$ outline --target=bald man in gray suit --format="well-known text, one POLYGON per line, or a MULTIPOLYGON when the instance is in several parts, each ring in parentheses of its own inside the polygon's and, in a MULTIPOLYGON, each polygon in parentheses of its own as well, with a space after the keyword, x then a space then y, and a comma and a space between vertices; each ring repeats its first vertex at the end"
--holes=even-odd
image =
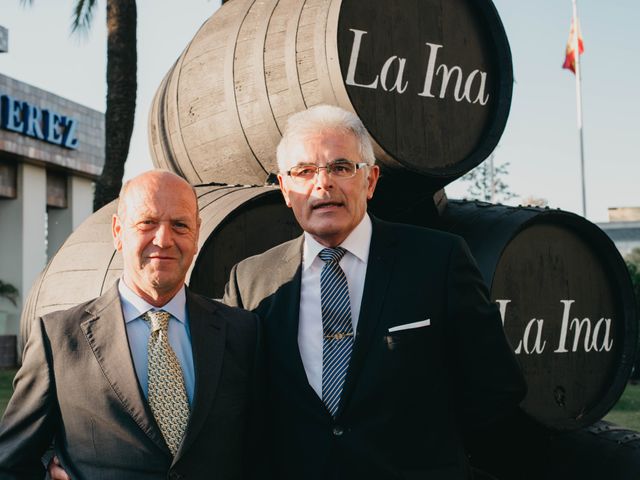
POLYGON ((24 352, 24 363, 15 378, 15 390, 0 426, 0 480, 42 479, 45 471, 40 458, 52 441, 61 466, 74 479, 107 479, 122 480, 198 478, 237 479, 247 478, 255 443, 249 428, 259 423, 252 415, 259 372, 258 322, 256 315, 224 305, 191 292, 183 282, 197 250, 200 221, 194 188, 173 173, 153 170, 125 183, 112 227, 115 247, 122 253, 124 271, 121 280, 100 297, 66 311, 44 315, 34 327, 24 352))

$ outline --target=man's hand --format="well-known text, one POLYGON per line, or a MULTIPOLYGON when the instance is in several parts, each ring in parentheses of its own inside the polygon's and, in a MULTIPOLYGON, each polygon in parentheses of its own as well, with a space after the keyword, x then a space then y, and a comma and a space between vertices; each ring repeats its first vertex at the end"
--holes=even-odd
POLYGON ((51 480, 72 480, 67 473, 60 465, 59 460, 57 456, 53 456, 53 457, 49 463, 48 468, 48 472, 51 480))

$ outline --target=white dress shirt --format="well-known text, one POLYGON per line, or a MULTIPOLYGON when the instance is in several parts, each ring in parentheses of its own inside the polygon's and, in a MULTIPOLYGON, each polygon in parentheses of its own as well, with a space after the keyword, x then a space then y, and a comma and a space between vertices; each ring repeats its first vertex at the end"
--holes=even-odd
MULTIPOLYGON (((322 362, 323 334, 320 291, 320 274, 325 262, 319 258, 318 254, 325 247, 319 243, 309 234, 304 232, 300 302, 299 311, 298 342, 301 357, 309 383, 319 397, 322 398, 322 362)), ((347 278, 351 308, 351 314, 354 337, 356 333, 366 274, 372 230, 372 225, 369 217, 366 213, 361 221, 340 246, 344 248, 347 252, 341 260, 340 265, 347 278)))
POLYGON ((150 335, 150 325, 141 316, 149 310, 163 310, 171 314, 168 329, 169 342, 182 368, 185 387, 189 404, 193 406, 193 398, 195 382, 191 340, 186 303, 186 291, 184 287, 166 304, 161 307, 155 307, 141 298, 130 289, 121 278, 118 283, 118 289, 131 353, 138 380, 145 397, 148 398, 148 359, 147 348, 150 335))

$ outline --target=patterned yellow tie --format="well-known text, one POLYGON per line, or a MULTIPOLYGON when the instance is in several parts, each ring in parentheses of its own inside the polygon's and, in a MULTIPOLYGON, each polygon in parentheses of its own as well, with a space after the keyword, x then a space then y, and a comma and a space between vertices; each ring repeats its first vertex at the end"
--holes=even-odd
POLYGON ((171 452, 175 456, 179 447, 186 429, 189 416, 189 406, 186 394, 182 370, 179 362, 169 343, 168 336, 168 326, 171 315, 166 311, 147 311, 142 317, 151 324, 151 332, 148 344, 148 401, 156 421, 171 452))

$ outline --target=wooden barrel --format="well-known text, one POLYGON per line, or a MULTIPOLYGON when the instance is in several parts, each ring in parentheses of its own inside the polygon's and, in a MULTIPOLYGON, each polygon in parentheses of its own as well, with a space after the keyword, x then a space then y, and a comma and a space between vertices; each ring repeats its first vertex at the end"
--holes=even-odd
POLYGON ((388 172, 413 172, 423 177, 424 187, 432 192, 481 163, 496 146, 505 126, 511 102, 513 75, 510 49, 499 17, 491 0, 234 0, 225 4, 203 25, 166 76, 156 94, 150 114, 149 139, 155 165, 175 171, 193 183, 212 182, 262 184, 270 173, 277 171, 275 151, 288 116, 318 103, 335 104, 358 114, 374 140, 377 159, 388 172))
MULTIPOLYGON (((221 297, 232 266, 241 260, 297 236, 301 232, 290 210, 284 204, 279 189, 272 187, 218 186, 196 187, 202 224, 199 240, 199 251, 186 281, 195 291, 214 297, 221 297)), ((67 240, 51 260, 29 293, 21 319, 21 334, 24 340, 28 337, 33 321, 40 316, 51 311, 66 309, 100 295, 111 286, 122 273, 122 257, 114 250, 111 232, 111 220, 118 203, 114 201, 105 206, 86 220, 67 240)))
POLYGON ((502 314, 505 330, 525 374, 529 390, 520 407, 541 425, 559 430, 573 430, 587 426, 603 417, 618 400, 626 385, 636 352, 638 331, 634 297, 629 276, 621 256, 607 235, 596 226, 579 216, 558 210, 506 207, 473 202, 450 201, 442 217, 443 229, 459 234, 466 239, 489 287, 492 300, 498 303, 502 314))
POLYGON ((46 267, 38 276, 32 285, 28 294, 25 298, 24 305, 21 314, 21 318, 19 326, 19 334, 17 337, 17 344, 18 348, 17 351, 19 352, 18 359, 21 360, 23 350, 31 328, 31 322, 23 321, 26 318, 35 318, 36 314, 35 310, 43 277, 46 271, 46 267))

